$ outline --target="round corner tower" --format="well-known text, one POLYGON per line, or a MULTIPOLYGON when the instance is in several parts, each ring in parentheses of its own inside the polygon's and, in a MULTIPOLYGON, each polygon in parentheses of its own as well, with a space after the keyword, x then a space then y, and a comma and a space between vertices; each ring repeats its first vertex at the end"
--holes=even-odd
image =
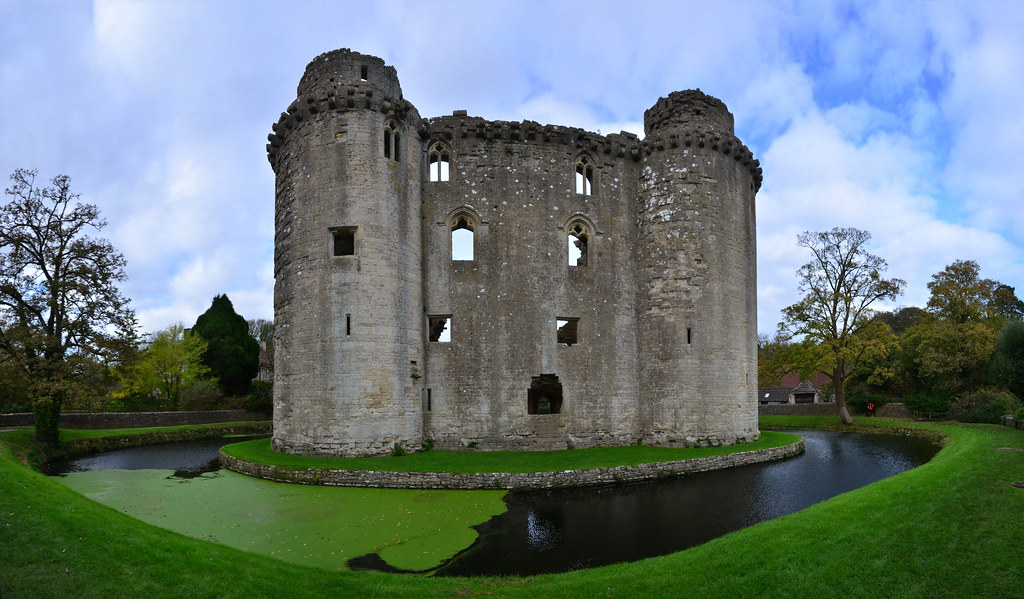
POLYGON ((421 147, 414 130, 420 115, 403 98, 395 70, 380 59, 347 50, 338 50, 318 56, 308 65, 298 87, 297 97, 273 128, 267 149, 276 176, 275 245, 275 320, 274 449, 296 453, 341 455, 384 454, 396 443, 418 446, 422 435, 419 372, 423 359, 421 278, 420 177, 421 147))
POLYGON ((749 150, 734 135, 734 120, 724 103, 697 90, 670 93, 645 113, 645 136, 638 174, 638 311, 641 375, 641 427, 652 440, 670 445, 715 445, 757 440, 759 433, 757 426, 756 263, 755 194, 761 183, 761 169, 749 150))

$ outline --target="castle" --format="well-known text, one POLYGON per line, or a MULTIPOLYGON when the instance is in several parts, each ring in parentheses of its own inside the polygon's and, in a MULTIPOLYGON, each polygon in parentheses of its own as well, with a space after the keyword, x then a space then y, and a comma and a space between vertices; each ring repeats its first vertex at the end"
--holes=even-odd
POLYGON ((755 195, 762 181, 760 164, 734 135, 733 116, 722 102, 698 91, 673 92, 644 113, 645 138, 626 133, 602 135, 563 126, 485 120, 460 112, 424 120, 402 94, 395 69, 378 58, 342 49, 320 55, 307 66, 294 101, 273 127, 266 150, 276 176, 274 448, 309 455, 380 455, 401 448, 557 449, 638 443, 683 446, 727 444, 757 440, 757 397, 755 195))

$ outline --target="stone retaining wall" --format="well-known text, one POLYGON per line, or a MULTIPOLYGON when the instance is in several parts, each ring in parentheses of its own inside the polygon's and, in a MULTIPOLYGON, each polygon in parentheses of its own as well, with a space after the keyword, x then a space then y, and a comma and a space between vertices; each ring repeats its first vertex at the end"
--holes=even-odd
POLYGON ((838 418, 838 412, 835 403, 823 403, 809 404, 759 404, 758 409, 759 415, 804 415, 827 416, 836 415, 838 418))
MULTIPOLYGON (((63 412, 60 417, 60 426, 66 428, 123 428, 188 425, 263 420, 267 419, 264 414, 237 409, 232 410, 138 412, 63 412)), ((34 415, 30 413, 18 413, 16 414, 0 414, 0 427, 31 426, 34 422, 34 415)))
POLYGON ((489 489, 542 489, 612 484, 653 480, 783 459, 797 455, 804 451, 804 440, 780 447, 743 452, 726 455, 637 465, 531 473, 450 473, 323 469, 293 469, 239 460, 221 451, 220 458, 222 467, 247 475, 279 482, 333 486, 387 488, 484 490, 489 489))

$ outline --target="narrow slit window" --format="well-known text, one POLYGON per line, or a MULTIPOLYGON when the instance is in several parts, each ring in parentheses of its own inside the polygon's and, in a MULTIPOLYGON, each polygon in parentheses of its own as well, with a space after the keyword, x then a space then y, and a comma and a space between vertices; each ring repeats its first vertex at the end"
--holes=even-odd
POLYGON ((473 228, 466 217, 462 216, 457 219, 451 230, 451 239, 452 261, 472 261, 474 258, 474 248, 475 236, 473 228))
POLYGON ((449 181, 450 173, 450 153, 445 145, 441 143, 435 143, 431 148, 429 152, 429 181, 434 182, 445 182, 449 181))
POLYGON ((347 336, 351 335, 351 314, 346 314, 346 336, 347 336))
POLYGON ((401 137, 397 130, 394 134, 394 145, 393 152, 395 162, 400 161, 400 146, 401 148, 400 141, 401 137))
POLYGON ((568 264, 571 266, 587 266, 588 258, 588 245, 589 235, 583 225, 576 223, 570 227, 567 238, 568 242, 568 264))
POLYGON ((428 388, 427 391, 426 411, 431 411, 432 409, 432 392, 430 388, 428 388))
POLYGON ((571 346, 578 343, 578 328, 579 318, 560 318, 556 319, 557 343, 571 346))
POLYGON ((355 228, 347 227, 343 228, 336 228, 331 230, 333 241, 333 256, 350 256, 355 254, 355 228))
POLYGON ((433 316, 428 318, 428 329, 429 341, 435 343, 449 343, 451 340, 451 331, 450 329, 451 315, 445 315, 443 316, 433 316))
POLYGON ((691 344, 692 342, 692 329, 688 326, 686 330, 687 344, 691 344))
POLYGON ((367 81, 368 77, 368 67, 367 65, 364 65, 360 66, 360 79, 363 81, 367 81))
POLYGON ((575 169, 576 193, 587 196, 593 195, 594 175, 594 168, 588 156, 581 156, 576 163, 575 169))

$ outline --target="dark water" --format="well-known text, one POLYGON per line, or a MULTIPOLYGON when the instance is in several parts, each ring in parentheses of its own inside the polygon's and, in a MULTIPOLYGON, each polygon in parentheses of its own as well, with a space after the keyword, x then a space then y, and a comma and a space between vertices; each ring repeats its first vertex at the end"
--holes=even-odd
MULTIPOLYGON (((781 461, 640 484, 567 490, 510 493, 506 498, 508 511, 477 527, 481 537, 471 547, 442 566, 435 574, 444 576, 527 575, 574 570, 668 554, 691 547, 741 528, 788 514, 844 492, 852 490, 923 464, 937 452, 938 446, 926 440, 879 434, 795 431, 805 438, 806 453, 781 461)), ((53 473, 111 469, 152 469, 175 470, 175 477, 189 477, 219 470, 218 448, 243 439, 228 437, 123 449, 57 464, 53 473)), ((372 554, 349 566, 387 570, 391 568, 372 554)))
POLYGON ((257 436, 241 436, 217 437, 188 441, 174 442, 115 450, 87 457, 55 462, 47 466, 47 474, 56 475, 77 472, 101 470, 133 470, 150 469, 175 470, 174 476, 188 478, 220 470, 219 452, 221 446, 265 435, 257 436))
POLYGON ((477 527, 480 537, 476 543, 437 571, 437 575, 456 576, 493 575, 530 575, 580 569, 668 554, 691 547, 738 529, 788 514, 849 490, 853 490, 927 462, 939 448, 927 440, 886 435, 816 431, 794 431, 805 437, 806 453, 784 461, 750 466, 637 485, 509 494, 507 512, 477 527))

